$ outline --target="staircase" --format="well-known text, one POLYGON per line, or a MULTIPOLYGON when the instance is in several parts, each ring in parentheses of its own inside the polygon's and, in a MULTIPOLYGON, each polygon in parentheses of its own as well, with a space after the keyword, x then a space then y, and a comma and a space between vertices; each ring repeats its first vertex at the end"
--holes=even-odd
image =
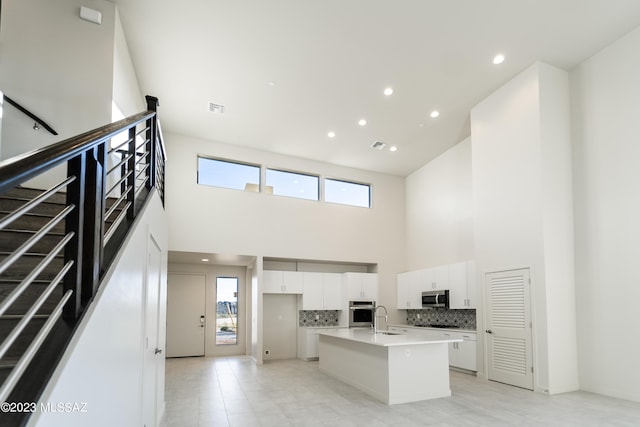
MULTIPOLYGON (((4 382, 20 357, 25 351, 63 296, 62 282, 51 288, 49 295, 41 298, 48 286, 56 277, 64 265, 63 251, 56 253, 48 265, 38 274, 30 285, 8 307, 0 317, 0 337, 7 337, 40 298, 42 303, 35 313, 33 319, 29 321, 5 354, 0 356, 0 385, 4 382)), ((24 215, 12 222, 5 228, 0 230, 0 264, 39 231, 52 222, 66 208, 65 193, 56 193, 24 215)), ((19 284, 24 281, 64 238, 65 221, 59 220, 57 224, 53 225, 28 251, 0 275, 0 303, 4 302, 19 284)), ((18 187, 0 196, 0 220, 40 195, 43 191, 18 187)))
MULTIPOLYGON (((83 315, 91 304, 105 273, 116 257, 130 230, 153 190, 164 204, 164 179, 165 151, 157 117, 157 97, 146 96, 148 110, 132 116, 37 150, 0 162, 0 402, 37 402, 53 373, 83 315), (66 168, 66 178, 45 190, 25 188, 28 181, 58 166, 66 168), (123 133, 127 135, 124 141, 117 138, 123 133)), ((23 426, 28 422, 30 412, 0 412, 0 426, 23 426)))

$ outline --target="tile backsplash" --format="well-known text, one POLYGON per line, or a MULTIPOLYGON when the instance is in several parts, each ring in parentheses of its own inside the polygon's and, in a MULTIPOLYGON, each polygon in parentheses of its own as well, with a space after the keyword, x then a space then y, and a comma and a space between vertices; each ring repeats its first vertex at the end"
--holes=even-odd
POLYGON ((457 309, 433 308, 431 309, 407 310, 407 324, 425 326, 433 324, 443 324, 457 326, 461 328, 475 330, 476 328, 476 309, 457 309))
POLYGON ((299 310, 299 326, 338 326, 339 316, 339 310, 299 310))

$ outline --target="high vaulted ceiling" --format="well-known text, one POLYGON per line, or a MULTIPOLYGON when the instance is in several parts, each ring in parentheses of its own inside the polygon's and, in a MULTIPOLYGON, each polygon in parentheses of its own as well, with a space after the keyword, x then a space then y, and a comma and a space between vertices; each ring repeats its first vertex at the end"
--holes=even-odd
POLYGON ((190 0, 113 0, 118 6, 142 91, 159 97, 161 119, 165 131, 357 168, 405 176, 469 135, 469 109, 537 60, 568 70, 640 24, 640 1, 636 0, 190 0), (209 102, 225 106, 224 115, 214 114, 207 109, 209 102), (491 63, 496 53, 503 53, 507 59, 499 67, 491 63), (376 140, 388 144, 384 151, 369 148, 376 140), (383 89, 393 87, 394 95, 384 96, 383 89), (438 119, 429 118, 432 110, 440 111, 438 119), (367 120, 366 126, 357 125, 361 117, 367 120), (388 148, 395 145, 399 150, 391 153, 388 148), (329 131, 336 132, 334 139, 327 136, 329 131))

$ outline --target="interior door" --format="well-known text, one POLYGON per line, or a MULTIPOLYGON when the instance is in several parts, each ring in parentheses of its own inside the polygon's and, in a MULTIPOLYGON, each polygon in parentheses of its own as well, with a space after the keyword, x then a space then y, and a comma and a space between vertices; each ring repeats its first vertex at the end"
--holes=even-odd
POLYGON ((532 326, 531 322, 530 295, 530 274, 529 269, 516 270, 487 273, 485 279, 486 286, 487 326, 485 333, 487 343, 488 379, 528 389, 533 390, 532 326))
POLYGON ((142 401, 143 427, 158 426, 157 417, 158 408, 157 395, 157 385, 159 358, 164 356, 159 346, 159 333, 160 293, 161 251, 151 236, 148 243, 148 259, 146 285, 144 292, 145 310, 143 351, 144 355, 142 390, 142 401))
POLYGON ((171 273, 168 275, 167 292, 167 357, 203 356, 205 347, 205 294, 206 276, 202 274, 193 274, 171 273))

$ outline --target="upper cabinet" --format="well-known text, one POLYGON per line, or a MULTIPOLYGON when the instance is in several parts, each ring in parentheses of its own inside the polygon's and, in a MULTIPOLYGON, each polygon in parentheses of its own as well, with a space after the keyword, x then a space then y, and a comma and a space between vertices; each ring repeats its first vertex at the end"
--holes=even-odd
POLYGON ((336 273, 328 273, 306 272, 303 275, 303 282, 302 310, 341 310, 343 305, 343 291, 342 274, 336 273))
POLYGON ((397 274, 397 309, 421 309, 421 292, 423 291, 425 280, 420 280, 424 278, 424 270, 419 270, 397 274))
POLYGON ((343 274, 343 281, 345 288, 348 301, 355 300, 368 300, 377 301, 378 297, 378 273, 363 273, 349 272, 343 274))
POLYGON ((450 309, 467 309, 476 308, 476 297, 475 264, 473 260, 425 269, 399 273, 397 277, 397 309, 421 309, 421 292, 433 290, 449 290, 450 304, 450 309))
POLYGON ((430 285, 430 290, 444 290, 449 289, 449 270, 448 265, 439 266, 427 269, 423 274, 426 275, 427 285, 430 285))
POLYGON ((294 271, 279 271, 265 270, 263 273, 263 293, 301 294, 303 293, 303 273, 294 271))
POLYGON ((473 260, 449 265, 450 301, 450 308, 455 309, 463 309, 476 308, 476 300, 475 264, 473 260))

